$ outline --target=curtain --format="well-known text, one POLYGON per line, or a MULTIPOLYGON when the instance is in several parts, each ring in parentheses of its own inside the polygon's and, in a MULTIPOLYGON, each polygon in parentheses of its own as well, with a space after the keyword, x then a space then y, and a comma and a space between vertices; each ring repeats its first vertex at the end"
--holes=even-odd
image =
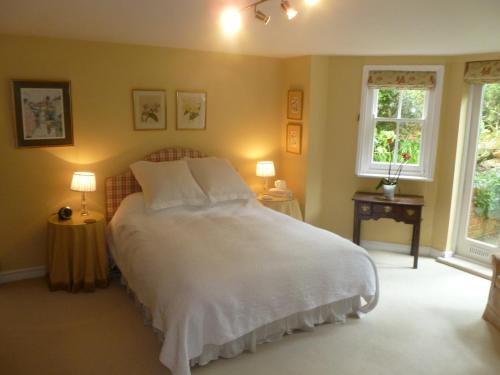
POLYGON ((436 79, 436 72, 418 71, 374 71, 369 71, 368 87, 373 88, 389 88, 412 89, 432 89, 435 87, 436 79))
POLYGON ((464 78, 467 83, 475 84, 496 83, 500 83, 500 60, 494 60, 490 61, 479 61, 471 62, 467 63, 464 78))

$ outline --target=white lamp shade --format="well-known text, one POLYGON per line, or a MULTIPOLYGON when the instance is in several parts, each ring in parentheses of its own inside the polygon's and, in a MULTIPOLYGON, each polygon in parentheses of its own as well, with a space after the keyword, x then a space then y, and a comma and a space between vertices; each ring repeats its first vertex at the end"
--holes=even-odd
POLYGON ((271 161, 259 161, 258 163, 257 161, 256 171, 256 175, 260 177, 271 177, 275 176, 275 170, 274 163, 271 161))
POLYGON ((95 174, 90 172, 75 172, 72 179, 71 186, 71 190, 75 191, 84 192, 91 192, 96 191, 96 183, 95 174))

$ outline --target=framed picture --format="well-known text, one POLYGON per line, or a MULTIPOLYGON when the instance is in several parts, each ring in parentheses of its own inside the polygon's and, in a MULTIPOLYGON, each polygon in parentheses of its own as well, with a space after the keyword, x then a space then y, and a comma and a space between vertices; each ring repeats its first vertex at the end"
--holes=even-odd
POLYGON ((291 124, 287 124, 286 141, 286 151, 292 153, 301 154, 302 131, 302 124, 295 124, 289 123, 291 124))
POLYGON ((176 128, 179 130, 206 130, 207 97, 206 92, 199 92, 177 91, 177 123, 176 128))
POLYGON ((70 85, 70 81, 52 81, 12 80, 16 134, 16 142, 18 147, 40 147, 73 145, 74 141, 73 134, 70 85))
POLYGON ((132 91, 133 104, 134 122, 134 130, 166 130, 166 108, 165 104, 166 100, 165 90, 142 90, 136 89, 132 91))
POLYGON ((289 90, 288 92, 287 119, 298 120, 302 120, 303 104, 303 90, 289 90))

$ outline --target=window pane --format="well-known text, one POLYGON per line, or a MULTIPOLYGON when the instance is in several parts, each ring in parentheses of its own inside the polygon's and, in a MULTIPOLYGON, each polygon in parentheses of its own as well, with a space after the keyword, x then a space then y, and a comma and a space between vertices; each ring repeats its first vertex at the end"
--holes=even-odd
POLYGON ((477 146, 475 171, 473 179, 473 188, 472 205, 469 220, 467 237, 493 245, 497 245, 500 238, 500 84, 485 84, 484 88, 480 122, 479 137, 477 146))
POLYGON ((400 90, 396 89, 378 89, 377 117, 393 118, 397 117, 398 112, 399 94, 400 90))
POLYGON ((400 123, 399 127, 399 131, 398 160, 398 164, 404 160, 403 155, 406 154, 410 157, 407 164, 412 165, 418 165, 420 160, 421 131, 421 124, 417 122, 410 122, 406 123, 400 123))
POLYGON ((394 150, 395 143, 396 139, 396 128, 397 126, 395 122, 380 122, 379 120, 376 124, 374 135, 374 145, 373 162, 390 162, 392 157, 391 156, 394 150))
POLYGON ((423 113, 426 91, 424 90, 401 90, 400 94, 402 98, 401 118, 416 119, 420 119, 423 117, 423 113))
POLYGON ((497 138, 500 132, 500 84, 484 84, 483 101, 483 105, 481 115, 481 127, 480 134, 481 142, 486 141, 486 143, 495 139, 497 143, 497 138))

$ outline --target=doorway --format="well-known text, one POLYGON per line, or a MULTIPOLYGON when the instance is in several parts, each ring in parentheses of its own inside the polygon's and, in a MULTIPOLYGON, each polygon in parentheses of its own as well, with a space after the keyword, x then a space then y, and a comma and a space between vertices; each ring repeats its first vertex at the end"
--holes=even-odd
POLYGON ((459 205, 459 215, 456 245, 457 254, 484 263, 489 263, 491 254, 499 251, 500 247, 500 83, 473 85, 471 89, 471 103, 469 109, 469 126, 466 132, 461 199, 459 205))

